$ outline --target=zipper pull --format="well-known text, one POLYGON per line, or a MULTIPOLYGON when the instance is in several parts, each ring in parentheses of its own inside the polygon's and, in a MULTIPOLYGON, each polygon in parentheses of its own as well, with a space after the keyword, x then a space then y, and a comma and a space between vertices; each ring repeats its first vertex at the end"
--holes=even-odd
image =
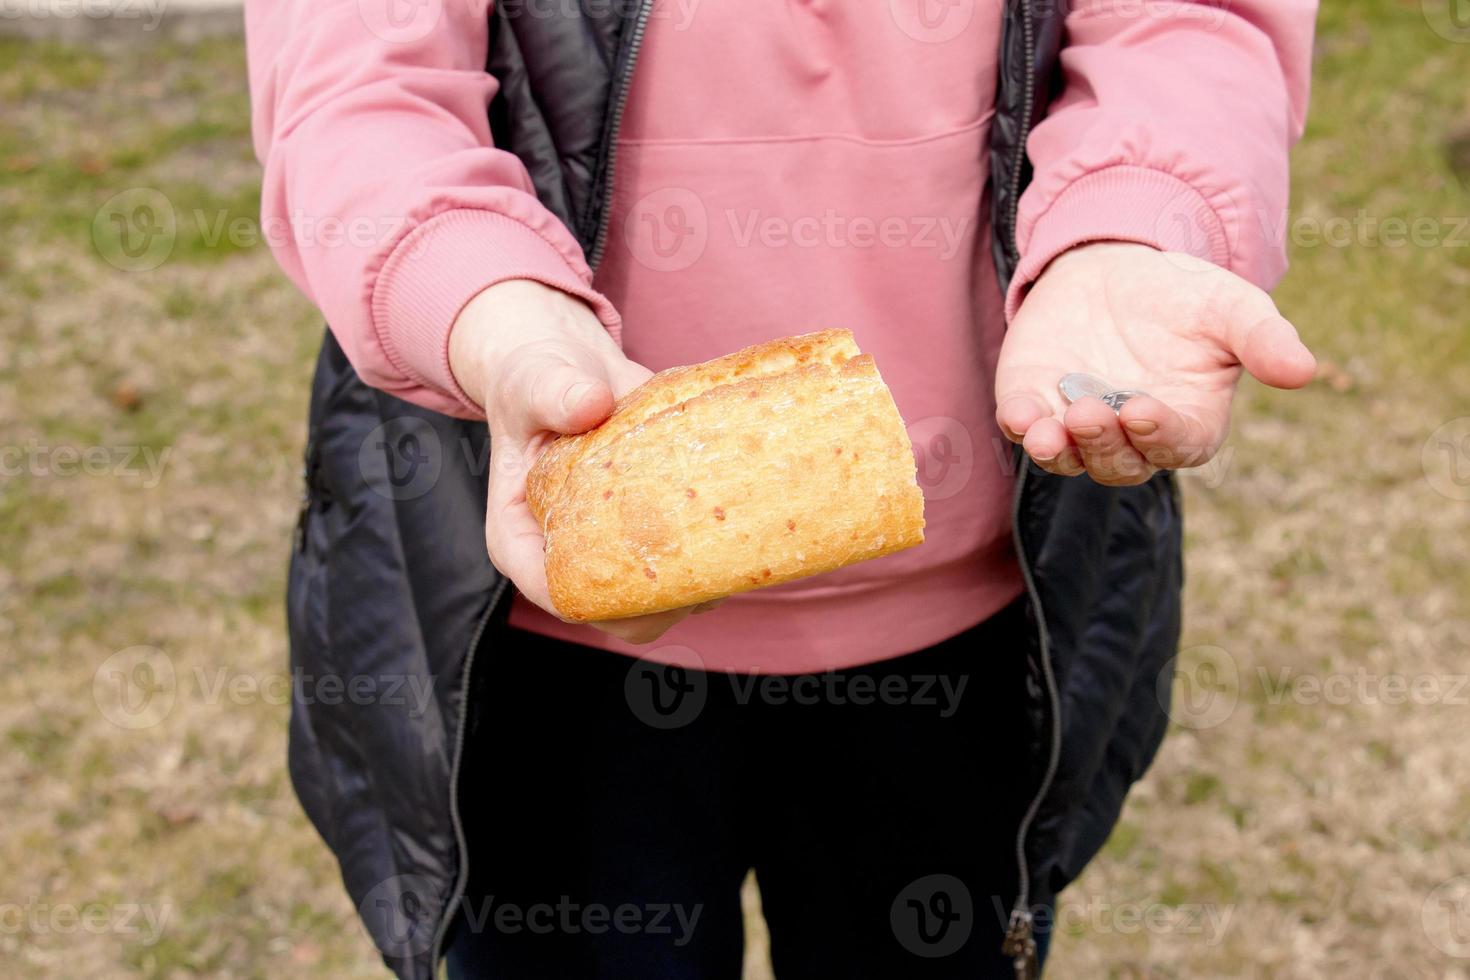
POLYGON ((1037 953, 1037 947, 1033 934, 1033 921, 1030 912, 1018 906, 1012 911, 1002 949, 1003 953, 1012 957, 1017 980, 1037 980, 1040 976, 1040 965, 1037 953))

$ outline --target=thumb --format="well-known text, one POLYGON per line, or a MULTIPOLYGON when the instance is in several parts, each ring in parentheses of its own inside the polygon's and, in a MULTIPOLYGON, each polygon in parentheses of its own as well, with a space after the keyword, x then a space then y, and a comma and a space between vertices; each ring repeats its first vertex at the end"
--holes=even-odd
POLYGON ((1313 378, 1316 368, 1315 358, 1301 340, 1295 327, 1279 313, 1269 296, 1243 281, 1240 296, 1229 310, 1226 334, 1233 354, 1250 374, 1263 383, 1277 388, 1292 389, 1303 387, 1313 378))
POLYGON ((1293 389, 1305 386, 1315 376, 1316 364, 1315 358, 1301 340, 1294 326, 1278 314, 1257 321, 1246 329, 1243 347, 1238 353, 1240 361, 1249 373, 1263 383, 1278 388, 1293 389))
POLYGON ((579 433, 598 425, 612 413, 616 402, 608 381, 580 367, 562 362, 550 362, 547 366, 531 375, 526 400, 528 428, 534 431, 543 430, 566 434, 579 433))

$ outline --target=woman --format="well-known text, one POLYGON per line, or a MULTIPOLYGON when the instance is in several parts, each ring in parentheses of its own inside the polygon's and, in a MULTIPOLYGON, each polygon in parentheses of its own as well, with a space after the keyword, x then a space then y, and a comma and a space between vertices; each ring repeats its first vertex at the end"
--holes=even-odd
POLYGON ((489 4, 484 0, 249 0, 247 22, 265 215, 294 227, 277 257, 331 324, 314 387, 304 507, 289 589, 293 666, 309 674, 433 686, 428 711, 385 697, 346 706, 299 695, 292 714, 291 775, 387 963, 403 977, 430 977, 445 954, 453 977, 736 977, 741 963, 740 881, 756 869, 778 977, 1000 976, 1038 971, 1050 901, 1097 850, 1162 737, 1178 617, 1180 518, 1166 470, 1206 462, 1223 440, 1240 370, 1279 388, 1307 383, 1314 360, 1264 292, 1283 272, 1288 149, 1304 125, 1314 1, 1118 3, 1113 0, 896 0, 874 7, 805 0, 776 4, 489 4), (907 552, 698 610, 577 627, 558 620, 547 596, 540 531, 525 506, 525 471, 551 436, 592 428, 651 371, 824 326, 848 326, 881 367, 913 437, 926 499, 927 543, 907 552), (1096 396, 1066 403, 1057 381, 1072 371, 1142 392, 1116 409, 1096 396))

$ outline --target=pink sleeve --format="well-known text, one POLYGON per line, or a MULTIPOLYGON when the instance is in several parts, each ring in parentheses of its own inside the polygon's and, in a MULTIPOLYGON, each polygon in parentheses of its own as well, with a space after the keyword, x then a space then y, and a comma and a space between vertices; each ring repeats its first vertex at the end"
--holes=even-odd
POLYGON ((526 170, 513 154, 493 148, 486 110, 497 84, 485 70, 490 0, 431 0, 413 5, 384 0, 246 0, 246 21, 255 147, 265 169, 261 216, 272 248, 283 269, 320 309, 364 382, 422 406, 462 417, 484 417, 460 388, 448 367, 448 337, 455 317, 469 299, 498 280, 537 279, 585 299, 616 338, 620 320, 609 302, 590 288, 591 274, 574 236, 538 201, 526 170))
POLYGON ((1077 244, 1104 239, 1131 241, 1205 258, 1267 289, 1284 274, 1290 147, 1302 134, 1308 97, 1316 0, 1074 0, 1061 57, 1064 87, 1027 143, 1036 176, 1021 198, 1016 233, 1022 257, 1007 298, 1007 319, 1015 315, 1026 289, 1054 257, 1077 244))

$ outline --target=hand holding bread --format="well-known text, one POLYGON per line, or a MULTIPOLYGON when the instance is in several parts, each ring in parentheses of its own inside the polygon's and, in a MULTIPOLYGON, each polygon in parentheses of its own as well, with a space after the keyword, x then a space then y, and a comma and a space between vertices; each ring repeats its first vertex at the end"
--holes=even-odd
MULTIPOLYGON (((546 444, 560 434, 580 432, 598 424, 612 412, 617 397, 633 390, 653 373, 626 358, 590 309, 577 298, 530 280, 511 280, 492 286, 473 299, 459 315, 450 338, 450 366, 461 387, 485 408, 492 436, 485 542, 491 560, 533 604, 555 613, 545 581, 543 532, 526 505, 526 473, 546 444)), ((653 616, 628 619, 597 626, 629 642, 650 642, 693 610, 676 610, 653 616)))
POLYGON ((812 575, 910 547, 923 541, 923 501, 904 424, 871 356, 860 352, 849 331, 833 330, 764 343, 702 364, 652 373, 627 359, 581 301, 535 283, 501 283, 468 304, 451 336, 451 366, 470 397, 483 397, 492 435, 486 544, 493 562, 529 600, 568 621, 587 622, 631 642, 650 642, 697 607, 709 607, 728 595, 812 575))

